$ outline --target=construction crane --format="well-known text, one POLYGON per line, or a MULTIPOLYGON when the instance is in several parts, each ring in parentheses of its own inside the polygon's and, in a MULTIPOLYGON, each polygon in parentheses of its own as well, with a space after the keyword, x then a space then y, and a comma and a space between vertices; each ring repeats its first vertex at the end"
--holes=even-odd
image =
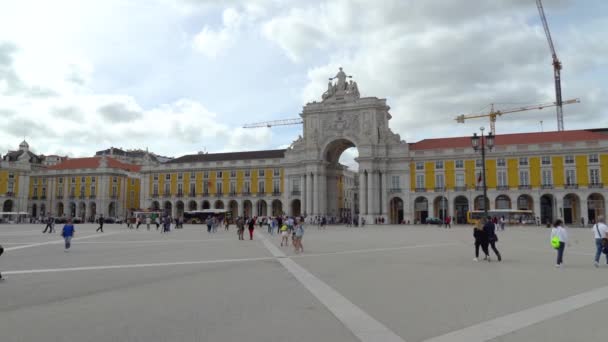
POLYGON ((254 123, 250 124, 246 124, 242 127, 245 128, 258 128, 267 127, 269 128, 275 126, 297 125, 302 124, 303 120, 300 118, 293 118, 291 119, 287 119, 270 121, 254 123))
POLYGON ((561 85, 561 73, 562 65, 556 54, 556 53, 545 14, 544 11, 541 0, 536 0, 536 2, 540 16, 552 55, 552 63, 554 71, 555 88, 556 96, 557 127, 559 131, 563 131, 564 127, 562 102, 561 85))
MULTIPOLYGON (((494 110, 494 104, 491 105, 491 109, 489 113, 481 114, 463 114, 456 117, 455 120, 459 123, 463 123, 467 120, 476 118, 489 117, 490 121, 490 125, 492 134, 496 134, 495 128, 495 124, 497 117, 504 114, 527 111, 532 110, 540 110, 548 107, 559 106, 555 101, 550 103, 545 103, 525 106, 523 107, 519 107, 500 110, 494 110)), ((579 98, 567 100, 562 102, 562 104, 566 104, 581 103, 579 98)))

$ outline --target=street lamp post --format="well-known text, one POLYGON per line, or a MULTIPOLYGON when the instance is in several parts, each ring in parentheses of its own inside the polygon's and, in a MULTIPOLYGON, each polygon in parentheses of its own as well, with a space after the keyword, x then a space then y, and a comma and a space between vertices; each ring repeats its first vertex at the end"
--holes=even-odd
POLYGON ((491 131, 487 136, 484 136, 484 127, 480 128, 481 133, 481 137, 474 133, 471 139, 471 143, 474 150, 481 152, 482 160, 483 201, 484 207, 484 216, 487 220, 488 216, 488 207, 489 201, 487 198, 486 170, 485 165, 485 159, 486 147, 489 152, 494 146, 494 136, 491 131))

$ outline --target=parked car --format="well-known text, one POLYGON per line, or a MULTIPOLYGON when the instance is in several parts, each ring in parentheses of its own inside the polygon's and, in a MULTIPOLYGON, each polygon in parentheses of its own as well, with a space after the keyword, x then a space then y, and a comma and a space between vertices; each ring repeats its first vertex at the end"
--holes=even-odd
POLYGON ((430 216, 426 218, 425 223, 428 224, 435 224, 440 225, 444 222, 440 219, 435 217, 430 217, 430 216))

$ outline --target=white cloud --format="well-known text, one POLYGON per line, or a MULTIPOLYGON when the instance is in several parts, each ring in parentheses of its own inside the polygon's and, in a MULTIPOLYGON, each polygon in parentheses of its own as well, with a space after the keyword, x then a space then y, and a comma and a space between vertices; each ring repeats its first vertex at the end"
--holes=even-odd
POLYGON ((223 11, 222 18, 223 25, 220 29, 215 30, 206 25, 193 39, 193 46, 200 52, 211 58, 215 58, 224 51, 230 48, 234 43, 238 34, 238 31, 242 23, 243 17, 235 8, 228 8, 223 11))

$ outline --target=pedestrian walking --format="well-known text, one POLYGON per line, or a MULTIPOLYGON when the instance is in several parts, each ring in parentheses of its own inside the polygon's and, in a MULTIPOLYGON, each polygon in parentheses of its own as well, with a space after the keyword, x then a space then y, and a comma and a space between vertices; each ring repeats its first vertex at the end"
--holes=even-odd
POLYGON ((500 225, 501 231, 504 231, 505 227, 505 218, 503 215, 500 219, 500 225))
POLYGON ((602 252, 606 254, 606 263, 608 266, 608 227, 605 223, 605 219, 604 216, 598 216, 596 223, 593 227, 595 242, 596 249, 594 261, 594 266, 599 268, 599 263, 602 252))
POLYGON ((304 226, 302 222, 296 222, 295 234, 294 239, 294 248, 296 253, 300 252, 301 253, 303 252, 303 248, 302 241, 304 233, 304 226))
POLYGON ((244 240, 243 234, 244 235, 245 224, 244 219, 239 217, 237 220, 236 224, 237 226, 237 235, 239 240, 244 240))
POLYGON ((255 221, 253 218, 249 220, 248 228, 250 237, 250 240, 254 239, 253 238, 253 234, 255 227, 255 221))
MULTIPOLYGON (((4 249, 0 244, 0 256, 3 254, 4 250, 4 249)), ((0 281, 2 281, 4 279, 1 274, 0 272, 0 281)))
POLYGON ((62 230, 62 234, 61 234, 64 239, 65 244, 64 248, 65 246, 64 252, 68 252, 71 246, 71 241, 75 233, 75 229, 71 219, 68 219, 66 224, 64 225, 62 230))
POLYGON ((53 224, 54 220, 53 217, 49 216, 47 219, 45 229, 41 232, 46 233, 48 228, 49 231, 49 234, 53 232, 53 224))
POLYGON ((557 250, 557 256, 556 267, 559 268, 563 265, 563 257, 566 244, 567 244, 568 238, 567 230, 563 226, 563 222, 559 219, 554 222, 550 237, 552 246, 557 250))
POLYGON ((288 246, 288 237, 289 233, 288 232, 288 228, 287 224, 283 223, 284 224, 280 227, 281 241, 281 246, 288 246))
MULTIPOLYGON (((495 232, 496 230, 496 224, 492 221, 488 220, 487 221, 484 225, 483 229, 485 233, 487 240, 487 242, 492 249, 496 256, 499 263, 502 259, 500 252, 497 250, 496 246, 496 242, 498 242, 498 238, 495 232)), ((488 261, 490 261, 489 252, 488 254, 488 261)), ((494 221, 496 221, 496 217, 495 219, 494 221)))
POLYGON ((485 234, 484 230, 482 228, 481 221, 479 221, 474 227, 473 231, 475 251, 475 256, 474 261, 478 261, 479 259, 479 248, 481 247, 485 255, 484 260, 487 260, 489 257, 486 241, 485 234))
POLYGON ((100 231, 103 232, 103 229, 104 219, 103 215, 100 215, 98 220, 99 226, 96 230, 96 232, 100 231))

